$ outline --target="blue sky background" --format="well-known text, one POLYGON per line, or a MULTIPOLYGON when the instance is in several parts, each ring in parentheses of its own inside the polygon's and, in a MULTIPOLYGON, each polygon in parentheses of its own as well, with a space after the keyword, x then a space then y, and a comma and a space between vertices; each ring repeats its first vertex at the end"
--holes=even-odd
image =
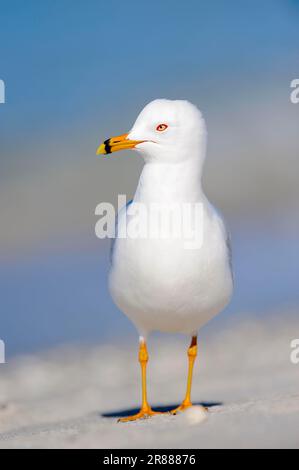
POLYGON ((297 73, 299 31, 298 27, 299 11, 298 1, 281 0, 249 1, 189 1, 184 3, 175 1, 129 2, 110 1, 108 9, 107 3, 93 0, 28 1, 2 0, 0 38, 2 79, 6 80, 8 105, 5 111, 5 118, 1 126, 6 145, 10 147, 12 135, 17 149, 31 138, 49 136, 60 138, 75 127, 86 130, 91 121, 101 129, 102 119, 113 111, 124 112, 124 108, 135 109, 135 103, 143 103, 157 96, 191 96, 196 88, 200 100, 215 105, 226 96, 244 91, 244 82, 253 88, 255 80, 265 79, 278 81, 284 73, 297 73))
POLYGON ((9 354, 38 349, 67 341, 102 341, 112 336, 134 334, 133 328, 111 303, 106 288, 108 246, 94 237, 94 207, 103 200, 114 201, 119 193, 133 195, 142 163, 128 152, 119 158, 100 160, 95 157, 95 148, 105 137, 128 130, 144 104, 157 97, 186 98, 197 104, 205 114, 209 131, 209 155, 205 175, 205 185, 209 197, 226 213, 235 241, 236 296, 225 316, 251 312, 260 313, 298 306, 297 276, 298 255, 298 129, 299 105, 292 105, 289 99, 291 79, 299 77, 299 2, 286 0, 244 1, 189 1, 113 2, 57 0, 32 1, 2 0, 0 4, 0 78, 6 82, 6 105, 0 105, 0 200, 1 220, 0 243, 0 288, 1 292, 0 337, 5 340, 9 354))

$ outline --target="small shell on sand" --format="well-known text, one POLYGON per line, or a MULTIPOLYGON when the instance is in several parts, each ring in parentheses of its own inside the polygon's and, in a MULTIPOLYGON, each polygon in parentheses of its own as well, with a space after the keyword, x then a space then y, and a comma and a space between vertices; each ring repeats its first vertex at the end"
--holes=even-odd
POLYGON ((208 417, 208 413, 204 407, 199 405, 195 405, 191 407, 182 412, 180 412, 177 416, 180 421, 180 422, 191 425, 196 425, 201 423, 205 421, 208 417))

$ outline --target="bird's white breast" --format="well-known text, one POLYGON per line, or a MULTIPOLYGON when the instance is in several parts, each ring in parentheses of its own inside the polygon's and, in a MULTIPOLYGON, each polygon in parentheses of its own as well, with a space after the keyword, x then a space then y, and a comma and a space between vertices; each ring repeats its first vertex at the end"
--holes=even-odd
MULTIPOLYGON (((156 197, 150 199, 167 201, 167 194, 171 202, 177 198, 178 205, 190 200, 199 202, 203 205, 202 222, 202 244, 200 248, 191 249, 186 247, 186 239, 182 238, 154 239, 150 237, 124 238, 117 238, 115 242, 109 279, 110 291, 115 302, 119 307, 134 323, 142 336, 153 330, 169 332, 195 333, 201 326, 222 310, 229 300, 232 292, 232 278, 230 266, 226 232, 222 220, 203 195, 193 188, 188 176, 189 185, 185 190, 181 187, 173 194, 173 182, 161 174, 163 185, 158 181, 153 185, 153 175, 145 173, 145 177, 141 179, 133 203, 142 201, 148 203, 150 195, 154 193, 156 197)), ((124 210, 119 216, 118 227, 120 232, 123 224, 127 222, 124 210)), ((156 176, 159 180, 160 169, 156 176)), ((147 203, 148 211, 152 210, 147 203)), ((171 180, 176 175, 170 175, 171 180)))

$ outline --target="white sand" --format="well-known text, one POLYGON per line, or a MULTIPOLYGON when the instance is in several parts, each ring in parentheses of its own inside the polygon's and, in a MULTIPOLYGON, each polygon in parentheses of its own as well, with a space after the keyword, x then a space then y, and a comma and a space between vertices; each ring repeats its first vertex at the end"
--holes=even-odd
MULTIPOLYGON (((212 403, 206 420, 191 420, 186 417, 165 415, 129 424, 117 423, 116 417, 106 417, 102 414, 130 411, 139 404, 139 369, 136 359, 137 337, 136 344, 123 344, 116 346, 100 346, 96 348, 65 348, 38 356, 22 357, 8 364, 0 366, 0 448, 203 448, 226 447, 299 447, 299 366, 290 362, 290 341, 299 337, 299 316, 283 314, 283 322, 278 317, 227 323, 222 329, 215 321, 215 328, 208 328, 208 332, 203 331, 195 374, 193 393, 194 403, 212 403)), ((183 396, 187 364, 185 346, 187 339, 174 340, 171 336, 166 335, 150 341, 149 386, 149 395, 152 405, 168 406, 177 404, 183 396)))

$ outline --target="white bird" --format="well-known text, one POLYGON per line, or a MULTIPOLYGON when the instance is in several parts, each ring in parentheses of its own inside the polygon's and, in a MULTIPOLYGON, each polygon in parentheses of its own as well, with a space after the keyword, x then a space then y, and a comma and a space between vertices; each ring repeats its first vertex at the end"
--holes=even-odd
POLYGON ((156 414, 148 404, 146 390, 147 338, 150 331, 157 331, 189 334, 192 339, 188 350, 189 366, 186 395, 181 405, 171 413, 182 411, 191 406, 191 390, 193 366, 197 352, 197 335, 200 328, 226 306, 230 299, 233 289, 230 244, 223 220, 204 194, 201 182, 202 170, 206 152, 206 127, 201 112, 188 101, 159 99, 151 102, 143 109, 129 133, 106 140, 97 150, 97 154, 107 154, 123 149, 134 149, 143 157, 145 162, 133 201, 118 213, 117 231, 113 248, 111 269, 109 275, 109 286, 112 297, 119 308, 129 317, 136 327, 140 335, 139 357, 142 373, 142 403, 140 412, 120 421, 129 421, 150 416, 156 414), (195 211, 191 211, 191 225, 200 231, 201 244, 190 248, 185 232, 174 236, 171 223, 162 236, 160 230, 164 220, 156 217, 157 210, 180 209, 182 215, 187 205, 202 208, 199 226, 195 222, 195 211), (123 230, 127 231, 130 223, 137 231, 137 235, 123 237, 123 230), (156 236, 145 236, 144 223, 151 221, 151 232, 156 236), (146 209, 147 219, 140 209, 141 204, 146 209))

